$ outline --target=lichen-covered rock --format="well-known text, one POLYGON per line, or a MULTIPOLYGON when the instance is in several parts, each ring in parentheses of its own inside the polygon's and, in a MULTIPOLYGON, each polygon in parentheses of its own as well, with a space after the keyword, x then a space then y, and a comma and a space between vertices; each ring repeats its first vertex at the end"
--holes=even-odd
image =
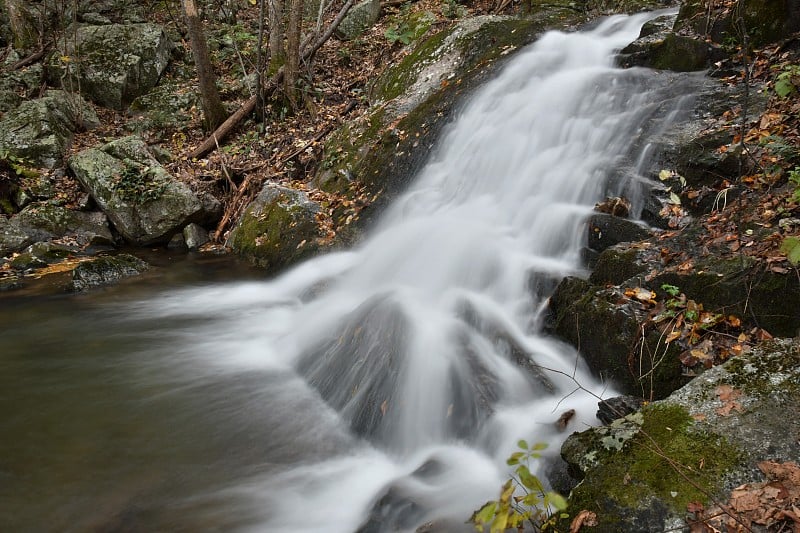
POLYGON ((46 239, 68 235, 74 236, 78 244, 99 244, 106 245, 114 243, 114 239, 108 225, 108 220, 102 212, 87 212, 75 211, 64 207, 46 203, 31 204, 12 218, 12 222, 23 228, 29 228, 41 235, 46 235, 46 239))
POLYGON ((137 245, 147 245, 167 242, 176 233, 181 231, 186 224, 204 218, 206 214, 200 200, 187 185, 173 178, 157 161, 143 140, 134 136, 116 140, 103 146, 82 151, 69 159, 69 167, 126 240, 137 245))
POLYGON ((308 198, 305 193, 274 184, 267 183, 257 197, 245 210, 227 240, 227 244, 236 253, 248 259, 255 264, 272 270, 287 266, 316 251, 322 234, 317 222, 317 216, 320 212, 320 206, 308 198))
POLYGON ((570 471, 582 480, 569 497, 572 508, 596 512, 599 525, 591 531, 607 532, 626 531, 660 531, 689 529, 686 522, 688 502, 710 508, 713 498, 724 503, 729 499, 731 490, 743 483, 763 481, 756 465, 765 460, 783 462, 800 460, 797 442, 800 425, 800 349, 794 341, 786 339, 762 344, 746 354, 708 371, 662 401, 651 404, 638 413, 613 422, 610 426, 573 434, 562 446, 562 456, 570 466, 570 471))
POLYGON ((35 64, 16 71, 8 72, 4 72, 0 79, 0 114, 4 113, 17 108, 24 98, 33 96, 34 90, 38 90, 42 82, 43 69, 41 64, 35 64))
POLYGON ((360 36, 373 25, 379 19, 381 8, 381 4, 380 0, 363 0, 352 7, 340 24, 336 31, 337 37, 343 40, 352 40, 360 36))
POLYGON ((80 88, 81 94, 101 105, 123 111, 136 97, 146 93, 155 85, 169 62, 172 45, 162 27, 151 23, 136 24, 81 25, 67 35, 65 44, 60 38, 59 45, 63 47, 54 55, 46 68, 49 82, 71 89, 80 88))
POLYGON ((0 257, 4 257, 18 251, 22 250, 27 246, 38 240, 36 235, 31 231, 25 228, 22 228, 17 224, 11 221, 4 216, 0 216, 0 257))
POLYGON ((6 113, 0 121, 0 157, 13 157, 30 163, 52 168, 60 164, 74 133, 80 130, 97 126, 100 122, 92 107, 77 95, 71 95, 62 91, 48 91, 44 97, 24 102, 15 109, 6 113))
POLYGON ((150 268, 146 262, 131 255, 125 254, 120 254, 115 256, 102 256, 79 264, 72 272, 72 280, 68 287, 69 291, 78 292, 85 291, 97 286, 109 284, 129 277, 138 275, 150 268))
POLYGON ((9 264, 12 269, 26 271, 59 262, 78 252, 78 247, 46 242, 39 242, 28 247, 21 253, 12 259, 9 264))

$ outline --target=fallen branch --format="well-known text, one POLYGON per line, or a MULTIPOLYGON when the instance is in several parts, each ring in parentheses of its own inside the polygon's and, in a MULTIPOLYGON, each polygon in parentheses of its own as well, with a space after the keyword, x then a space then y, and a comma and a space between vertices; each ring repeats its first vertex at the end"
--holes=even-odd
POLYGON ((20 60, 13 64, 10 68, 11 71, 14 71, 37 62, 47 53, 52 43, 48 42, 43 45, 39 50, 20 60))
MULTIPOLYGON (((233 114, 218 127, 208 138, 189 154, 189 159, 196 159, 215 149, 218 145, 240 122, 254 111, 258 100, 258 96, 254 96, 249 99, 233 114)), ((354 3, 354 0, 348 0, 322 36, 310 46, 308 40, 302 48, 301 56, 303 60, 309 60, 333 34, 354 3)), ((278 86, 283 79, 284 68, 282 65, 266 83, 265 90, 272 89, 278 86)))

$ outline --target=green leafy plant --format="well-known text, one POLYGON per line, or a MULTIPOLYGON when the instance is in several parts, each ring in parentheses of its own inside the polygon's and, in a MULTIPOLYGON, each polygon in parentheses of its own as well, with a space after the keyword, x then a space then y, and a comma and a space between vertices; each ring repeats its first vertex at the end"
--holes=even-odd
POLYGON ((530 461, 541 457, 540 451, 548 446, 540 442, 531 446, 523 439, 517 443, 521 451, 514 452, 507 461, 508 466, 516 466, 514 473, 501 488, 499 499, 488 502, 475 512, 470 519, 477 531, 484 531, 488 525, 490 533, 500 533, 509 529, 522 529, 527 522, 537 531, 554 531, 556 522, 569 516, 566 512, 567 502, 565 498, 556 492, 546 490, 542 482, 529 470, 530 461))
POLYGON ((796 93, 800 84, 800 65, 791 64, 793 65, 786 65, 776 78, 774 88, 777 95, 784 98, 794 93, 796 93))
POLYGON ((792 196, 792 199, 796 202, 800 202, 800 167, 795 167, 793 170, 789 171, 788 181, 795 186, 792 196))
POLYGON ((456 19, 465 17, 468 13, 466 8, 457 1, 459 0, 444 0, 441 5, 441 11, 443 16, 450 19, 456 19))
POLYGON ((405 22, 388 27, 384 34, 387 40, 392 44, 399 42, 405 45, 410 45, 414 33, 414 29, 410 25, 405 22))
POLYGON ((157 181, 151 174, 151 169, 147 167, 140 168, 133 164, 127 164, 123 172, 114 178, 114 189, 124 200, 136 203, 145 203, 160 198, 166 189, 166 183, 157 181))
POLYGON ((785 253, 790 263, 794 266, 800 265, 800 237, 789 236, 784 238, 780 249, 782 253, 785 253))

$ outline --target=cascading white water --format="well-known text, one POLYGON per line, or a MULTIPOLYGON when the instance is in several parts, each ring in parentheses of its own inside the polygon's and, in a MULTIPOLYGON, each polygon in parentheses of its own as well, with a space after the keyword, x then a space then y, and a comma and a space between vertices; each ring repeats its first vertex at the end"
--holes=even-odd
POLYGON ((591 31, 569 34, 550 32, 520 54, 466 106, 411 189, 390 209, 367 242, 354 251, 316 258, 272 281, 184 291, 141 304, 136 315, 143 320, 181 319, 187 321, 165 347, 171 362, 186 359, 195 375, 217 376, 251 371, 278 377, 270 381, 269 432, 292 436, 289 445, 263 442, 264 472, 207 497, 236 502, 244 531, 351 532, 364 525, 375 508, 365 531, 412 530, 425 521, 436 520, 448 530, 464 522, 481 503, 495 497, 507 474, 505 461, 518 439, 549 444, 548 454, 556 455, 563 436, 553 424, 563 410, 576 409, 571 430, 595 423, 596 397, 610 393, 586 372, 576 352, 540 333, 540 311, 559 278, 580 272, 585 218, 604 194, 634 190, 614 173, 637 158, 642 135, 665 115, 664 97, 641 69, 621 70, 613 66, 614 52, 637 37, 641 25, 650 15, 610 17, 591 31))

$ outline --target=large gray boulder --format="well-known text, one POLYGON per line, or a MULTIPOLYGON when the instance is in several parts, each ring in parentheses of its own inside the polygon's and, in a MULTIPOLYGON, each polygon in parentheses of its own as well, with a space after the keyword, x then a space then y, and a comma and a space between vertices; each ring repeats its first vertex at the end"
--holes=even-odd
POLYGON ((70 158, 68 165, 85 189, 89 192, 123 237, 132 244, 145 245, 165 243, 188 224, 205 218, 206 214, 201 201, 187 185, 175 179, 161 166, 142 139, 131 135, 117 140, 100 147, 85 150, 70 158))
POLYGON ((267 183, 257 197, 245 210, 228 239, 226 244, 236 253, 246 258, 255 264, 270 269, 281 268, 297 261, 317 250, 324 235, 316 219, 321 212, 319 204, 310 200, 304 192, 287 188, 271 183, 267 183))
POLYGON ((74 133, 80 130, 96 127, 100 122, 92 107, 77 95, 71 95, 63 91, 48 91, 44 97, 24 102, 15 109, 6 113, 0 121, 0 157, 11 157, 32 164, 53 168, 61 163, 66 149, 71 141, 74 133))
POLYGON ((48 64, 48 80, 70 90, 79 91, 97 104, 123 111, 136 97, 146 93, 155 86, 169 61, 172 44, 161 26, 149 23, 135 24, 87 25, 78 26, 74 32, 67 32, 68 38, 48 64))
POLYGON ((351 40, 357 38, 377 22, 381 11, 381 5, 380 0, 363 0, 352 7, 337 29, 336 32, 337 37, 344 40, 351 40))
POLYGON ((0 258, 22 250, 33 243, 68 236, 79 246, 96 245, 112 245, 114 241, 106 216, 99 212, 82 212, 47 203, 36 203, 28 206, 19 213, 8 219, 0 216, 0 258))

